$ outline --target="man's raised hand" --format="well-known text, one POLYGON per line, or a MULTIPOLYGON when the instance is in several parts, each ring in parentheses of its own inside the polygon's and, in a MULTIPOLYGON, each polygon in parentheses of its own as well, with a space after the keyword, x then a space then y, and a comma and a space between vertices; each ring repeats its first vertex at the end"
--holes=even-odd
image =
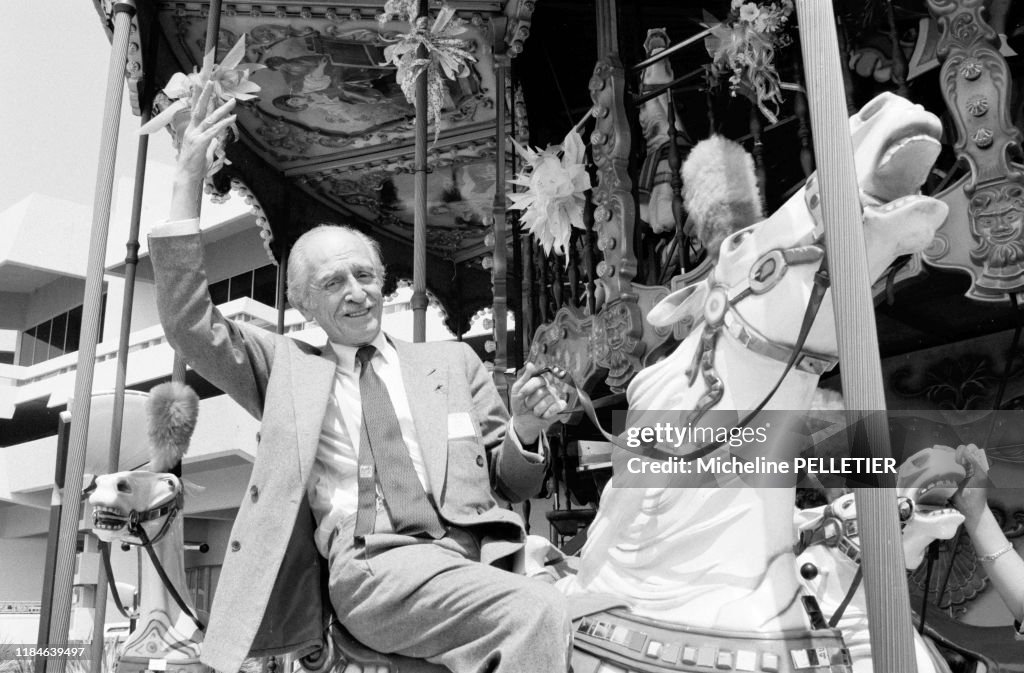
POLYGON ((182 133, 172 196, 169 221, 198 218, 203 184, 208 168, 212 164, 215 152, 224 140, 224 131, 236 121, 236 115, 232 113, 236 103, 234 98, 214 109, 210 109, 214 89, 213 82, 208 82, 200 92, 193 94, 189 123, 182 133))

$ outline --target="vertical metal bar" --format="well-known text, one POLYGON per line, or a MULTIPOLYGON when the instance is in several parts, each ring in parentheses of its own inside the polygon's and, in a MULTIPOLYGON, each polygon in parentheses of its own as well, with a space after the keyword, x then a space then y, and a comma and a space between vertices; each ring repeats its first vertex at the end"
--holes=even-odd
MULTIPOLYGON (((101 150, 94 194, 93 216, 83 304, 83 313, 72 412, 74 420, 71 430, 65 492, 63 497, 57 555, 52 592, 53 597, 49 643, 55 645, 67 645, 71 610, 71 599, 81 507, 81 495, 87 445, 90 409, 97 341, 100 329, 104 264, 108 235, 118 131, 124 84, 125 67, 132 17, 135 12, 135 3, 131 1, 117 2, 113 7, 113 33, 100 146, 101 150)), ((52 671, 63 673, 67 659, 55 659, 52 671)))
POLYGON ((751 154, 754 160, 756 180, 758 187, 760 200, 763 208, 766 201, 766 174, 762 135, 763 127, 760 114, 756 106, 751 103, 748 120, 748 126, 751 136, 752 143, 751 154))
MULTIPOLYGON (((222 0, 210 0, 205 37, 204 52, 205 53, 212 49, 216 50, 219 40, 220 19, 221 13, 222 0)), ((217 56, 216 51, 214 53, 215 61, 217 56)))
MULTIPOLYGON (((849 68, 844 66, 841 71, 846 108, 850 115, 854 114, 857 110, 855 102, 853 78, 849 68)), ((836 19, 837 40, 841 54, 849 54, 849 33, 841 17, 836 19)), ((801 52, 804 50, 801 44, 801 52)))
MULTIPOLYGON (((815 0, 796 0, 803 39, 802 49, 809 99, 814 102, 810 111, 821 192, 821 203, 834 302, 838 348, 843 369, 842 386, 847 409, 868 411, 865 425, 869 451, 873 457, 891 457, 887 424, 883 413, 886 407, 881 375, 877 335, 861 220, 859 193, 845 103, 832 3, 815 0)), ((917 671, 909 602, 894 487, 856 488, 858 526, 862 543, 862 561, 874 671, 917 671)))
POLYGON ((505 373, 508 364, 507 349, 508 338, 507 321, 507 299, 508 285, 507 278, 506 187, 505 165, 506 155, 506 92, 510 55, 503 53, 494 53, 495 68, 496 116, 496 155, 495 159, 496 179, 492 211, 494 241, 492 275, 493 299, 493 331, 495 342, 494 365, 492 373, 498 391, 507 402, 508 384, 505 373))
MULTIPOLYGON (((426 311, 428 303, 426 292, 426 242, 427 210, 426 206, 427 188, 427 73, 424 67, 416 82, 416 95, 415 110, 416 114, 415 133, 413 268, 413 293, 411 299, 411 305, 413 312, 413 342, 425 342, 426 311)), ((427 21, 428 0, 419 0, 417 21, 427 21)), ((425 46, 420 45, 417 51, 417 59, 429 58, 425 46)))
POLYGON ((549 260, 542 249, 540 245, 535 243, 535 255, 538 260, 539 286, 538 292, 540 305, 540 319, 541 323, 546 323, 550 318, 549 314, 550 302, 552 292, 549 288, 550 277, 549 260))
POLYGON ((900 38, 896 21, 893 5, 891 0, 884 1, 887 24, 892 52, 892 64, 891 68, 892 78, 897 87, 897 92, 900 96, 908 97, 909 93, 906 76, 909 70, 908 63, 900 44, 900 38))
MULTIPOLYGON (((149 135, 142 135, 138 140, 134 191, 129 233, 126 244, 125 275, 115 379, 115 386, 107 466, 107 474, 118 472, 126 383, 126 373, 139 248, 139 236, 149 135)), ((103 657, 107 596, 107 578, 105 566, 100 563, 95 593, 93 639, 90 657, 92 671, 99 671, 103 657)), ((144 109, 141 118, 141 125, 149 121, 150 110, 144 109)))
POLYGON ((535 286, 532 237, 527 235, 521 240, 522 254, 521 281, 521 318, 523 325, 524 338, 522 344, 524 362, 529 356, 529 346, 528 342, 532 340, 535 324, 536 306, 534 284, 535 286))
MULTIPOLYGON (((46 552, 43 578, 54 578, 57 560, 61 514, 62 509, 60 496, 65 486, 65 475, 70 435, 71 414, 65 410, 59 416, 57 436, 57 447, 54 480, 54 493, 51 499, 50 517, 46 552)), ((52 611, 53 583, 44 581, 40 615, 37 636, 37 645, 42 648, 49 642, 49 636, 52 611)), ((35 660, 35 672, 47 673, 47 658, 39 655, 35 660)))
POLYGON ((552 266, 551 271, 553 307, 556 312, 562 307, 563 303, 564 275, 563 271, 565 257, 556 253, 552 257, 552 266))
POLYGON ((185 383, 186 379, 187 369, 186 364, 179 354, 175 353, 172 364, 171 381, 179 383, 185 383))
POLYGON ((275 290, 275 303, 277 311, 277 321, 276 330, 278 334, 284 334, 285 328, 286 294, 287 262, 287 254, 283 249, 276 269, 275 290))
POLYGON ((567 251, 568 265, 568 278, 569 300, 574 307, 578 306, 580 293, 579 268, 578 270, 579 260, 578 246, 580 241, 580 232, 573 230, 567 251))
POLYGON ((514 340, 515 347, 512 353, 512 359, 511 366, 517 370, 523 366, 526 357, 524 336, 525 322, 525 308, 524 297, 522 241, 520 240, 521 232, 518 216, 513 216, 512 221, 512 262, 510 266, 510 302, 514 318, 514 340))
POLYGON ((798 123, 797 133, 800 145, 799 156, 802 170, 806 178, 814 171, 814 159, 812 150, 811 133, 809 122, 807 100, 804 88, 805 84, 799 54, 793 60, 795 80, 801 89, 794 94, 794 110, 798 123))

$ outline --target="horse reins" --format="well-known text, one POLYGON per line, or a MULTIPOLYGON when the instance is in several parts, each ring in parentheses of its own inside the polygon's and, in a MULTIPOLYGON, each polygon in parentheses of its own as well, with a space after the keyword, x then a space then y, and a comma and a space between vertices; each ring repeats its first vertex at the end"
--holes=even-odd
MULTIPOLYGON (((193 621, 200 631, 205 631, 205 624, 196 616, 183 599, 166 572, 154 549, 153 545, 165 536, 173 520, 183 505, 183 495, 179 492, 172 501, 158 507, 140 512, 133 510, 129 511, 126 524, 127 532, 139 539, 138 545, 145 549, 166 590, 180 609, 193 621), (150 539, 142 524, 167 516, 157 535, 150 539)), ((132 615, 126 610, 121 601, 115 585, 110 558, 109 544, 100 539, 100 547, 110 590, 117 608, 125 618, 133 619, 132 615)))
MULTIPOLYGON (((803 348, 830 283, 826 256, 823 246, 816 244, 789 249, 770 251, 757 260, 752 268, 749 285, 730 299, 722 287, 711 290, 725 296, 719 304, 705 310, 705 328, 695 353, 694 363, 687 373, 692 383, 696 376, 696 364, 705 371, 705 383, 709 378, 708 369, 713 362, 715 341, 724 327, 746 347, 757 352, 750 344, 765 342, 778 349, 789 349, 789 355, 784 369, 773 386, 758 405, 737 422, 734 428, 745 428, 769 402, 781 386, 785 378, 801 360, 825 358, 803 352, 803 348), (802 319, 796 342, 792 348, 773 343, 757 334, 738 316, 738 321, 746 340, 727 327, 726 317, 737 303, 749 296, 765 293, 774 287, 791 264, 808 263, 821 259, 802 319)), ((598 420, 594 403, 587 392, 581 388, 568 370, 550 366, 537 372, 542 374, 548 371, 574 389, 580 408, 561 412, 574 413, 581 410, 608 442, 621 449, 655 459, 688 461, 703 457, 723 446, 727 439, 714 441, 683 455, 671 454, 658 449, 652 444, 631 448, 619 437, 605 430, 598 420)), ((719 379, 719 396, 710 404, 703 404, 691 413, 688 422, 694 422, 721 399, 721 388, 719 379)), ((778 359, 777 351, 773 354, 761 353, 778 359)))

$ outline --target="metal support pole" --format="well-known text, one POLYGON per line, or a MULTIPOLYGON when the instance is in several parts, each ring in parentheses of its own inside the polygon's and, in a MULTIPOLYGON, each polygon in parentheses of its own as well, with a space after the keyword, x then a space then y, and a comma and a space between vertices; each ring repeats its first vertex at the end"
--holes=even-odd
POLYGON ((492 375, 499 393, 508 402, 508 385, 505 374, 508 361, 507 352, 508 333, 507 326, 507 256, 505 175, 506 133, 506 121, 505 94, 510 57, 506 54, 494 53, 495 71, 496 111, 496 155, 495 159, 496 179, 492 211, 494 243, 492 273, 493 301, 493 332, 495 341, 494 364, 492 375))
MULTIPOLYGON (((802 48, 818 171, 822 212, 834 304, 839 353, 842 364, 842 387, 847 409, 867 412, 866 433, 871 456, 879 458, 891 457, 887 423, 882 412, 886 409, 865 243, 861 224, 862 217, 852 143, 850 138, 832 4, 815 0, 796 0, 803 41, 802 48)), ((910 607, 894 488, 855 488, 873 666, 877 673, 917 671, 910 607)))
POLYGON ((283 250, 276 269, 275 301, 277 312, 277 322, 276 329, 278 334, 284 334, 285 329, 286 293, 287 263, 287 254, 283 250))
MULTIPOLYGON (((53 584, 53 602, 49 640, 50 645, 67 645, 70 620, 72 590, 81 507, 81 494, 88 435, 90 408, 96 350, 99 331, 105 256, 108 235, 118 131, 124 84, 125 66, 132 18, 136 5, 133 1, 117 2, 113 8, 113 34, 100 147, 101 151, 97 174, 83 307, 82 327, 78 354, 71 434, 65 492, 63 497, 57 559, 53 584)), ((64 673, 66 659, 55 659, 51 671, 64 673)))
MULTIPOLYGON (((212 49, 216 50, 219 39, 220 20, 222 0, 210 0, 210 5, 205 36, 204 53, 212 49)), ((214 51, 215 62, 216 60, 216 51, 214 51)))
MULTIPOLYGON (((423 68, 416 82, 416 95, 415 110, 416 114, 415 137, 413 272, 413 293, 411 299, 411 305, 413 312, 413 342, 425 342, 426 311, 428 303, 426 292, 426 243, 427 211, 426 203, 427 195, 427 71, 423 68)), ((417 21, 426 21, 428 9, 427 0, 419 0, 417 21)), ((421 44, 417 51, 417 59, 428 58, 426 47, 421 44)))
MULTIPOLYGON (((49 526, 43 578, 54 578, 59 542, 59 532, 62 508, 60 495, 64 488, 67 457, 70 438, 70 429, 71 417, 69 412, 65 411, 59 415, 57 438, 57 446, 54 483, 54 496, 51 503, 49 526)), ((49 641, 49 637, 52 609, 53 582, 44 582, 36 644, 43 649, 49 641)), ((43 656, 36 656, 34 669, 36 673, 47 673, 47 659, 43 656)))
MULTIPOLYGON (((129 235, 126 246, 124 290, 116 367, 115 387, 107 467, 107 474, 119 471, 119 463, 126 382, 126 374, 139 247, 139 235, 149 135, 142 135, 138 140, 135 180, 129 235)), ((95 593, 93 640, 90 658, 92 671, 99 671, 103 659, 107 596, 107 578, 105 566, 100 563, 95 593)), ((149 109, 143 111, 141 125, 149 121, 149 109)))

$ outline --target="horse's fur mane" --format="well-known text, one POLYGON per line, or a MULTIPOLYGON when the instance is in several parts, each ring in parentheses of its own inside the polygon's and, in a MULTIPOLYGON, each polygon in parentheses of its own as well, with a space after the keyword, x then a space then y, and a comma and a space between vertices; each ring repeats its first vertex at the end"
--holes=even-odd
POLYGON ((718 135, 713 135, 694 146, 682 167, 684 205, 694 226, 694 233, 708 251, 712 259, 717 259, 720 245, 729 235, 762 219, 763 215, 752 157, 737 143, 718 135))
POLYGON ((181 460, 188 449, 191 437, 197 422, 199 399, 193 389, 186 385, 175 382, 167 382, 153 388, 146 403, 150 449, 151 471, 164 472, 172 470, 181 460))

